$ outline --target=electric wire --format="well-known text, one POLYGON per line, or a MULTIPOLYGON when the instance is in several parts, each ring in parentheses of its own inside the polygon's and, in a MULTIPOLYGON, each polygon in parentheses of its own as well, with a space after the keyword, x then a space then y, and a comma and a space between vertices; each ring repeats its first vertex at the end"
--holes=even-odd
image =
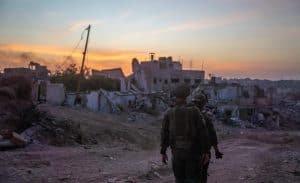
POLYGON ((64 66, 69 63, 67 63, 70 59, 72 62, 72 58, 71 60, 73 54, 78 48, 83 39, 85 31, 87 30, 85 29, 84 29, 81 34, 81 36, 76 45, 72 50, 70 54, 67 56, 66 57, 64 60, 61 65, 64 66))

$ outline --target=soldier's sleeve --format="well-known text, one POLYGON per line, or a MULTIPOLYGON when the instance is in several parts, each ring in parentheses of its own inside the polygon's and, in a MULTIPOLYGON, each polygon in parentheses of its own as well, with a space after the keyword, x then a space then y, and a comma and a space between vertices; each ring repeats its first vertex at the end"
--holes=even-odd
POLYGON ((213 116, 211 114, 205 113, 204 118, 205 116, 205 120, 209 135, 210 138, 210 142, 212 146, 214 146, 218 144, 218 141, 216 131, 214 127, 213 120, 213 116))
POLYGON ((162 123, 161 132, 161 148, 160 153, 162 154, 166 154, 166 151, 169 145, 169 122, 170 124, 169 117, 169 110, 164 116, 162 123))
POLYGON ((201 153, 208 153, 210 150, 210 142, 208 130, 204 120, 204 118, 200 111, 196 108, 195 110, 194 119, 196 119, 198 129, 199 133, 200 144, 199 144, 201 151, 201 153))

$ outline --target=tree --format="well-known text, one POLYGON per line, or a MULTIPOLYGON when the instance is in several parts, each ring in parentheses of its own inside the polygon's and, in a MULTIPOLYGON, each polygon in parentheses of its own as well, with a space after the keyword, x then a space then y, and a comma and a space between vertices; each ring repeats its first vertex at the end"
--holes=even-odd
MULTIPOLYGON (((92 76, 88 77, 90 72, 90 68, 86 67, 84 67, 84 73, 85 77, 81 79, 81 84, 80 91, 86 91, 99 90, 100 88, 111 91, 119 90, 120 88, 120 82, 121 81, 108 78, 106 78, 102 76, 92 76)), ((73 63, 68 66, 68 67, 61 71, 56 71, 50 78, 51 82, 56 83, 63 83, 67 91, 70 91, 75 92, 77 88, 78 82, 81 76, 78 72, 79 69, 75 66, 77 65, 73 63)))
POLYGON ((66 75, 76 75, 76 74, 78 70, 75 63, 70 64, 64 71, 63 74, 66 75))

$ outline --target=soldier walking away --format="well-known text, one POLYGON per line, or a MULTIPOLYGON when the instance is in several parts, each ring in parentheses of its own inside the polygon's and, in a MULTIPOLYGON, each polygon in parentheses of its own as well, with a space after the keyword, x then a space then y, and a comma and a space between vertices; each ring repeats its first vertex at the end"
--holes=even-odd
POLYGON ((161 148, 162 162, 167 164, 168 158, 166 151, 169 146, 171 148, 172 156, 172 166, 176 182, 177 183, 200 183, 201 175, 201 170, 203 166, 209 161, 209 148, 210 148, 208 132, 205 123, 204 119, 201 114, 199 109, 194 105, 188 105, 186 101, 187 96, 190 94, 190 90, 188 86, 182 85, 175 89, 175 95, 176 99, 175 106, 169 109, 166 113, 163 120, 161 132, 161 148))
MULTIPOLYGON (((221 159, 223 155, 223 153, 221 153, 218 147, 218 141, 215 128, 214 129, 213 120, 213 115, 209 111, 204 109, 204 108, 208 101, 206 95, 203 93, 200 94, 195 96, 193 100, 194 105, 196 105, 199 109, 201 113, 204 117, 206 125, 208 130, 210 142, 210 145, 214 148, 215 154, 216 159, 221 159)), ((201 183, 206 183, 207 181, 208 174, 209 160, 203 167, 203 168, 201 172, 201 183)), ((209 151, 209 158, 211 158, 211 154, 209 151)))

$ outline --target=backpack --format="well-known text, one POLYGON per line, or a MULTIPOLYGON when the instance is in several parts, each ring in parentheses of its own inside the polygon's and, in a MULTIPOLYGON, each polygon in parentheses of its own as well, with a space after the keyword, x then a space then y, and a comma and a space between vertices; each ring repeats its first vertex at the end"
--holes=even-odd
POLYGON ((186 152, 196 152, 196 153, 200 151, 200 147, 199 143, 201 143, 201 139, 199 139, 200 135, 198 134, 202 133, 198 123, 203 122, 203 118, 198 109, 193 106, 187 105, 178 105, 180 106, 176 106, 169 111, 169 117, 170 121, 169 126, 169 133, 170 145, 172 150, 180 150, 186 152))

